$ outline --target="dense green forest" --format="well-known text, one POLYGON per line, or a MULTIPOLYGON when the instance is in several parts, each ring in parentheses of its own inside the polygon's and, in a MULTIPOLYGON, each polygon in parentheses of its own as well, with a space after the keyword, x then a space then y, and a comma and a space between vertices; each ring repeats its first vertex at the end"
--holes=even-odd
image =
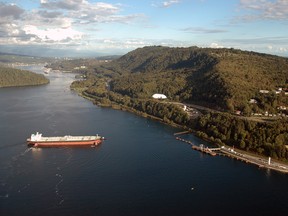
POLYGON ((18 69, 3 67, 0 66, 0 87, 7 87, 20 86, 39 85, 45 84, 49 83, 49 81, 44 75, 40 74, 36 74, 32 72, 18 69))
MULTIPOLYGON (((165 94, 172 100, 191 101, 213 107, 222 110, 229 110, 232 112, 239 110, 243 111, 248 105, 252 113, 253 105, 247 104, 250 99, 258 96, 259 90, 265 89, 271 91, 275 90, 279 87, 288 88, 288 60, 287 58, 232 49, 216 49, 192 47, 188 48, 174 48, 153 46, 155 47, 149 47, 139 48, 108 64, 102 65, 94 68, 95 72, 104 74, 108 77, 113 78, 111 84, 111 90, 123 94, 140 98, 150 97, 153 93, 157 92, 165 94)), ((282 102, 272 104, 271 109, 276 109, 282 102)), ((264 110, 262 106, 258 108, 264 110)))
POLYGON ((256 122, 234 117, 228 114, 222 113, 207 113, 199 118, 196 122, 192 122, 193 126, 193 129, 197 131, 197 135, 204 139, 208 139, 220 145, 224 144, 237 147, 237 148, 256 153, 261 155, 270 156, 277 159, 288 160, 288 151, 287 147, 288 141, 288 127, 287 120, 282 120, 270 122, 256 122))
POLYGON ((283 57, 231 49, 216 49, 192 47, 188 48, 173 48, 156 46, 137 49, 111 62, 94 66, 86 71, 87 79, 83 81, 76 81, 70 86, 98 104, 135 112, 143 116, 151 115, 166 123, 180 125, 187 129, 195 131, 197 135, 219 145, 224 144, 237 147, 245 150, 283 160, 288 160, 288 131, 287 117, 282 117, 287 114, 285 110, 279 110, 279 106, 288 107, 288 97, 287 93, 288 83, 288 59, 283 57), (197 118, 190 118, 182 108, 174 102, 186 102, 211 108, 215 111, 205 113, 197 118), (254 117, 248 117, 253 113, 269 113, 274 115, 273 119, 255 120, 254 117), (151 99, 154 93, 161 93, 169 97, 167 101, 151 99), (242 111, 240 117, 234 114, 236 110, 242 111), (259 91, 265 90, 266 94, 259 91), (282 92, 277 92, 280 88, 282 92), (253 98, 253 103, 249 102, 253 98))

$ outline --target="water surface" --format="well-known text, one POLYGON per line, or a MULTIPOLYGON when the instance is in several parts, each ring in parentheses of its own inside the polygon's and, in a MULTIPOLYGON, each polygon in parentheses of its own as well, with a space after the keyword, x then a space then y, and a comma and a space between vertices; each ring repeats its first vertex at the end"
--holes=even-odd
MULTIPOLYGON (((0 89, 0 216, 21 215, 52 215, 56 216, 75 215, 121 215, 125 216, 134 215, 286 215, 288 210, 287 196, 288 192, 288 179, 287 175, 263 169, 228 158, 218 156, 214 157, 202 154, 191 149, 189 145, 176 140, 172 134, 180 130, 129 113, 105 108, 100 108, 69 90, 69 86, 75 75, 71 74, 51 72, 48 76, 50 84, 43 86, 0 89), (27 147, 25 140, 37 130, 46 136, 79 135, 92 135, 99 134, 107 138, 104 143, 95 148, 64 148, 32 149, 27 147)), ((192 135, 183 136, 197 144, 205 143, 192 135)), ((32 70, 43 73, 40 67, 31 67, 32 70)))

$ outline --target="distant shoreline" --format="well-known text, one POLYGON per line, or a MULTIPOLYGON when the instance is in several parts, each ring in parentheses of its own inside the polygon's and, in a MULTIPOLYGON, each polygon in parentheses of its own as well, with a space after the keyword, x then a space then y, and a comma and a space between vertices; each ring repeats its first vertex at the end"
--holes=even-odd
POLYGON ((0 88, 16 87, 35 86, 48 84, 51 81, 42 74, 40 74, 27 70, 25 70, 7 67, 0 66, 0 88))
POLYGON ((51 82, 46 82, 48 83, 38 84, 29 84, 25 85, 27 84, 20 85, 16 85, 6 86, 1 86, 0 84, 0 88, 14 88, 23 87, 27 87, 40 86, 49 84, 51 82))

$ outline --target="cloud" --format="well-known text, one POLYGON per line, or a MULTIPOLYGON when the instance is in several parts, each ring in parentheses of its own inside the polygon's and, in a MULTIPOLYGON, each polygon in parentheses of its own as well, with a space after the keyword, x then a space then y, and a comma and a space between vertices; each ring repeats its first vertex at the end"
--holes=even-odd
POLYGON ((231 43, 247 45, 248 44, 269 44, 280 45, 287 44, 288 38, 288 37, 259 37, 257 38, 245 38, 225 39, 226 42, 230 42, 231 43))
POLYGON ((166 1, 162 2, 162 6, 166 8, 172 6, 172 5, 180 3, 180 0, 168 0, 170 1, 166 1))
MULTIPOLYGON (((191 41, 187 42, 180 41, 176 40, 166 39, 154 39, 132 38, 118 39, 116 38, 97 38, 92 40, 90 41, 92 42, 87 45, 87 49, 90 49, 95 47, 95 50, 101 50, 101 52, 111 52, 111 50, 115 53, 125 53, 134 49, 146 46, 159 45, 173 47, 181 47, 192 46, 193 44, 191 41)), ((85 46, 81 48, 85 49, 85 46)))
POLYGON ((246 14, 237 18, 242 20, 251 21, 260 19, 275 20, 288 20, 288 1, 286 0, 277 0, 273 1, 269 0, 240 0, 239 8, 243 9, 249 14, 246 14))
POLYGON ((54 19, 58 17, 62 16, 62 13, 58 11, 52 11, 52 12, 44 10, 39 10, 41 11, 37 11, 36 13, 43 18, 54 19))
POLYGON ((74 21, 72 18, 65 16, 62 12, 41 10, 39 11, 35 10, 28 13, 25 13, 25 15, 23 15, 22 21, 23 25, 33 25, 38 26, 42 28, 67 28, 71 27, 74 21))
POLYGON ((3 41, 3 38, 15 37, 19 37, 24 34, 24 31, 21 30, 17 24, 13 23, 7 23, 5 24, 1 24, 0 27, 1 31, 0 32, 0 39, 1 37, 3 41))
POLYGON ((112 49, 130 49, 128 50, 134 49, 140 47, 152 45, 152 43, 150 40, 136 39, 131 38, 129 39, 122 39, 124 40, 116 39, 104 39, 97 42, 100 44, 104 44, 103 49, 109 48, 112 49))
POLYGON ((83 34, 83 33, 80 32, 72 29, 73 28, 61 28, 47 29, 43 30, 36 27, 37 26, 29 25, 28 25, 23 27, 23 29, 27 35, 34 35, 35 38, 37 38, 41 39, 41 42, 59 42, 66 43, 72 40, 79 40, 82 38, 83 34))
POLYGON ((141 14, 121 14, 121 4, 112 4, 100 2, 89 2, 85 0, 41 0, 39 8, 25 10, 16 5, 0 3, 0 43, 3 44, 40 44, 50 44, 54 42, 56 44, 65 44, 70 45, 82 43, 82 39, 87 36, 80 29, 84 26, 92 23, 120 23, 125 24, 133 22, 138 19, 145 17, 141 14))
POLYGON ((167 8, 172 6, 173 5, 178 4, 182 1, 180 0, 171 0, 167 1, 164 1, 156 3, 152 3, 153 8, 154 7, 167 8))
POLYGON ((224 48, 224 46, 220 45, 217 43, 213 43, 215 42, 211 43, 209 47, 212 48, 224 48))
POLYGON ((85 0, 68 0, 56 1, 46 0, 41 2, 41 7, 48 10, 61 10, 68 11, 69 16, 70 15, 75 15, 76 12, 78 16, 82 17, 101 16, 106 16, 113 15, 117 14, 120 10, 121 9, 117 6, 112 4, 106 3, 101 2, 91 3, 85 0))
POLYGON ((187 28, 181 29, 180 30, 188 33, 203 34, 207 34, 222 33, 227 32, 226 30, 220 29, 211 29, 199 27, 191 27, 187 28))
POLYGON ((56 9, 73 10, 78 10, 80 8, 81 4, 86 4, 88 3, 84 0, 68 0, 56 1, 46 0, 42 0, 40 1, 41 7, 48 9, 56 9))
POLYGON ((15 5, 11 4, 12 5, 5 5, 4 3, 0 3, 0 16, 1 18, 5 17, 5 18, 9 17, 15 19, 19 19, 20 17, 24 12, 24 10, 15 5))
POLYGON ((238 49, 254 51, 259 52, 268 53, 285 56, 288 56, 288 44, 287 46, 288 37, 259 37, 257 38, 242 38, 228 39, 224 39, 220 41, 223 46, 228 47, 238 48, 238 49))
POLYGON ((62 0, 58 1, 46 0, 41 0, 41 8, 50 11, 50 10, 55 11, 61 11, 67 17, 73 19, 75 24, 81 24, 81 25, 93 23, 106 23, 111 22, 128 23, 144 16, 141 14, 119 15, 121 11, 120 4, 113 4, 101 2, 89 2, 85 0, 62 0))

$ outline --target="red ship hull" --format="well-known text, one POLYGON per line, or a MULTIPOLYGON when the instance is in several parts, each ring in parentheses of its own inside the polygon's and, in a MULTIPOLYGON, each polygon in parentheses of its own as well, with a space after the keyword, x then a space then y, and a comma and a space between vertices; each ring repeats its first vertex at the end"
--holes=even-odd
POLYGON ((29 146, 38 147, 57 147, 74 146, 72 147, 81 146, 96 146, 102 143, 102 140, 98 139, 97 140, 81 141, 66 141, 62 142, 60 141, 47 142, 31 141, 27 141, 27 143, 29 146))

